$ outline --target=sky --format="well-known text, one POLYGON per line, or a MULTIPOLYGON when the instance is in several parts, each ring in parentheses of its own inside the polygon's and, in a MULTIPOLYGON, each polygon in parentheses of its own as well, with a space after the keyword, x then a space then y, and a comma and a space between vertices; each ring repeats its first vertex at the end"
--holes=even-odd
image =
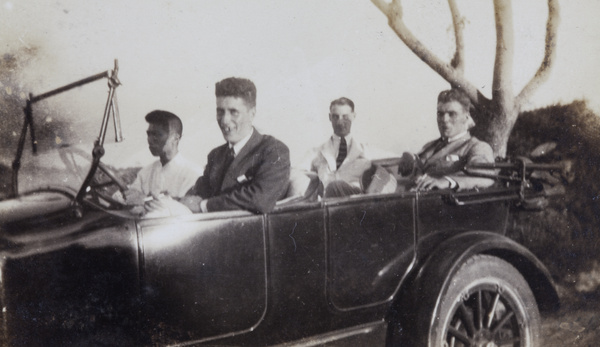
MULTIPOLYGON (((229 76, 245 77, 254 81, 258 88, 256 129, 281 139, 290 147, 293 164, 299 166, 305 162, 308 151, 326 140, 332 131, 327 116, 330 101, 343 95, 355 100, 357 116, 352 133, 385 155, 398 155, 405 151, 418 151, 425 142, 438 136, 435 118, 437 93, 450 86, 411 52, 388 26, 386 17, 368 0, 252 0, 154 1, 0 0, 0 51, 3 55, 21 52, 25 48, 37 48, 34 58, 16 74, 18 81, 0 81, 0 96, 5 96, 11 83, 18 82, 20 90, 39 94, 74 81, 112 68, 114 58, 119 60, 121 85, 117 91, 125 142, 116 145, 107 140, 105 162, 122 167, 146 165, 153 160, 147 148, 144 115, 155 109, 169 110, 180 116, 185 124, 180 150, 185 156, 203 165, 208 151, 224 142, 215 120, 214 83, 229 76)), ((556 64, 549 79, 525 105, 524 110, 585 98, 593 110, 600 114, 600 68, 596 60, 600 53, 600 0, 562 0, 556 64)), ((490 95, 495 40, 492 1, 458 0, 461 13, 465 16, 466 76, 486 95, 490 95)), ((533 75, 542 60, 547 3, 540 0, 513 0, 515 34, 514 87, 519 91, 533 75)), ((77 137, 64 139, 65 143, 90 148, 98 133, 107 90, 105 82, 97 82, 50 100, 42 106, 60 110, 61 116, 76 125, 77 137)), ((403 0, 406 22, 413 32, 442 59, 449 60, 454 50, 450 13, 445 0, 403 0)), ((52 122, 49 116, 35 122, 52 122)), ((13 113, 1 117, 23 117, 13 113)), ((3 162, 12 161, 4 153, 3 162)))

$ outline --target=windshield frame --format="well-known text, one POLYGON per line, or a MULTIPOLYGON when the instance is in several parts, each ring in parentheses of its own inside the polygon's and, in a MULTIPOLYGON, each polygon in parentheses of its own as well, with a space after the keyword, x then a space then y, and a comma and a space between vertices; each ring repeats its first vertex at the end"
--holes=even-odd
MULTIPOLYGON (((33 104, 51 97, 81 86, 91 83, 107 77, 109 91, 98 137, 94 143, 94 147, 92 151, 92 163, 82 184, 72 202, 73 205, 79 204, 88 190, 91 181, 99 167, 102 169, 100 161, 105 152, 103 147, 110 117, 112 115, 115 133, 115 141, 120 143, 123 139, 116 95, 116 88, 121 84, 118 78, 118 60, 114 59, 114 69, 105 71, 85 78, 63 86, 39 95, 34 95, 30 93, 24 108, 24 120, 14 160, 12 164, 12 177, 11 192, 7 198, 16 198, 19 194, 18 176, 26 140, 28 129, 30 133, 32 150, 35 155, 37 152, 37 143, 35 135, 34 119, 33 114, 33 104)), ((116 182, 122 190, 127 189, 116 182)))

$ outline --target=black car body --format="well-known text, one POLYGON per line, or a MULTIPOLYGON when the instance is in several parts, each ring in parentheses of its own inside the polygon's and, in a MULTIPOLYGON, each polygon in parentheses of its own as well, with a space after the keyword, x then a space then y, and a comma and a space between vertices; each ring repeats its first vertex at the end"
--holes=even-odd
MULTIPOLYGON (((2 342, 7 345, 203 345, 312 345, 369 339, 392 345, 469 345, 492 342, 497 345, 534 346, 539 332, 538 306, 542 311, 557 308, 558 298, 548 271, 531 252, 505 236, 511 211, 543 197, 543 190, 537 189, 527 181, 532 168, 523 163, 505 166, 514 169, 508 179, 487 190, 459 192, 441 190, 428 192, 399 191, 392 194, 374 194, 322 200, 316 198, 314 175, 304 194, 280 203, 272 213, 262 214, 236 211, 147 219, 94 193, 101 190, 92 183, 103 165, 92 165, 87 179, 79 191, 56 188, 38 189, 0 202, 0 254, 2 322, 2 342)), ((391 160, 377 163, 387 167, 395 162, 391 160)))

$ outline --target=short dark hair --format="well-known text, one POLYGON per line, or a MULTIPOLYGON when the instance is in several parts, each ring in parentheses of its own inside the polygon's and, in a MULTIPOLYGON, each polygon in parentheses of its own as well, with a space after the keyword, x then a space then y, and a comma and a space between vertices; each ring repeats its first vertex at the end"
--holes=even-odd
POLYGON ((330 110, 335 105, 347 105, 351 107, 352 112, 354 112, 354 103, 351 99, 344 97, 340 97, 340 98, 333 100, 330 104, 330 110))
POLYGON ((216 97, 238 97, 243 99, 246 103, 252 107, 256 107, 256 98, 257 92, 255 84, 249 79, 233 77, 230 77, 216 83, 215 88, 215 93, 216 97))
POLYGON ((145 115, 145 120, 150 124, 155 124, 160 125, 166 127, 169 131, 174 130, 180 137, 182 134, 183 127, 182 122, 179 117, 172 113, 167 111, 161 110, 155 110, 145 115))
POLYGON ((458 89, 451 89, 449 90, 445 90, 439 93, 438 98, 438 103, 445 103, 453 101, 456 101, 462 105, 466 112, 470 112, 471 102, 469 98, 466 93, 458 89))

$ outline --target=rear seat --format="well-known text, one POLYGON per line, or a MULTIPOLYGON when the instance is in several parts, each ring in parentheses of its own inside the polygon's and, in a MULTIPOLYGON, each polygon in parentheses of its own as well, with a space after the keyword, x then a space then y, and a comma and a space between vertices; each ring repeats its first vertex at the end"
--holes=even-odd
POLYGON ((387 168, 381 165, 373 164, 371 168, 367 170, 363 173, 362 182, 362 186, 366 188, 364 188, 364 194, 387 194, 396 192, 397 186, 397 181, 395 175, 390 172, 387 168))
MULTIPOLYGON (((277 201, 276 206, 286 205, 302 201, 317 201, 320 182, 317 173, 293 168, 290 171, 290 177, 288 187, 284 196, 281 200, 277 201)), ((361 182, 364 189, 364 194, 385 194, 394 193, 398 187, 395 175, 391 173, 389 168, 378 163, 372 165, 370 169, 366 170, 363 174, 361 182)))
POLYGON ((316 173, 292 168, 290 172, 290 177, 287 191, 283 199, 277 201, 276 205, 279 206, 293 202, 306 201, 317 201, 317 193, 319 184, 319 180, 316 173))

